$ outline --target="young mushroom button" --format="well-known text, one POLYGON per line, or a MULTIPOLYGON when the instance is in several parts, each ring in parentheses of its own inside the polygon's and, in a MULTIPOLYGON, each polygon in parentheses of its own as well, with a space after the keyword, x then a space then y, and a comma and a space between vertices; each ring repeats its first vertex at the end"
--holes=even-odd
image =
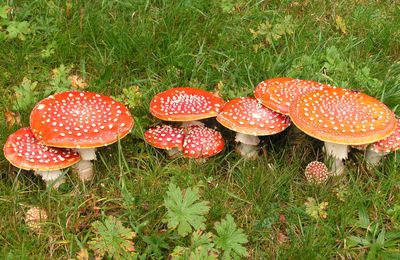
POLYGON ((334 159, 333 172, 336 176, 343 173, 344 167, 343 160, 347 158, 348 150, 348 145, 354 145, 370 143, 383 139, 393 133, 396 127, 396 120, 393 112, 381 102, 374 98, 362 93, 339 88, 331 88, 308 93, 293 101, 290 107, 289 113, 292 121, 302 131, 309 135, 325 142, 325 152, 334 159))
POLYGON ((151 101, 150 106, 150 111, 152 115, 162 120, 169 121, 175 121, 182 122, 199 120, 217 116, 218 113, 224 104, 224 100, 217 96, 211 93, 201 89, 191 88, 188 87, 184 88, 173 88, 155 95, 151 101))
POLYGON ((227 102, 217 117, 217 121, 227 128, 236 132, 235 140, 239 143, 238 150, 241 155, 247 158, 255 158, 257 154, 257 146, 260 141, 257 136, 273 135, 285 130, 290 124, 290 119, 286 116, 273 111, 259 103, 255 98, 247 97, 242 97, 231 100, 227 102))
POLYGON ((287 115, 289 114, 289 109, 291 102, 300 96, 313 91, 325 89, 330 87, 327 85, 323 84, 310 80, 305 80, 289 78, 272 78, 264 81, 258 84, 254 92, 255 97, 265 106, 277 112, 287 115))
POLYGON ((305 170, 305 175, 307 180, 311 183, 316 184, 320 184, 324 182, 328 179, 329 175, 329 173, 328 169, 324 163, 317 161, 313 161, 308 164, 305 170))
POLYGON ((48 147, 39 143, 29 128, 22 128, 9 136, 3 148, 5 158, 14 166, 26 170, 34 170, 45 182, 48 187, 51 183, 53 188, 56 188, 64 182, 60 169, 68 167, 76 163, 80 160, 79 154, 69 149, 48 147))
POLYGON ((49 96, 38 103, 32 111, 30 118, 30 124, 33 134, 43 143, 49 146, 69 148, 75 148, 80 154, 82 158, 82 162, 77 166, 78 170, 78 174, 83 181, 92 178, 92 165, 90 161, 96 159, 95 148, 111 144, 126 136, 130 132, 134 125, 133 119, 128 109, 122 104, 109 97, 90 92, 71 91, 67 91, 49 96))

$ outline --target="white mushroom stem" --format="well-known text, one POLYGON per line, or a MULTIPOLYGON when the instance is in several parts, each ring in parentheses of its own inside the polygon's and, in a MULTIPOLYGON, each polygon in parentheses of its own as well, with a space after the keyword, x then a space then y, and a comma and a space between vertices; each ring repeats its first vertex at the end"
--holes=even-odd
POLYGON ((347 159, 348 157, 349 148, 348 145, 325 142, 324 144, 325 148, 325 152, 327 157, 331 157, 333 161, 330 164, 331 171, 333 175, 338 176, 343 174, 344 173, 345 165, 343 161, 347 159))
POLYGON ((382 152, 377 152, 373 150, 369 149, 367 149, 366 154, 366 159, 368 166, 368 168, 372 168, 372 166, 374 166, 378 165, 378 164, 383 156, 384 156, 388 153, 382 152))
POLYGON ((94 148, 77 148, 76 150, 80 155, 83 161, 84 160, 96 160, 96 152, 95 154, 96 149, 94 148))
POLYGON ((61 184, 65 182, 65 178, 60 170, 48 171, 42 171, 38 170, 37 172, 36 170, 36 174, 40 175, 45 183, 46 183, 46 187, 48 187, 52 186, 52 188, 57 189, 61 184))
POLYGON ((93 177, 93 165, 91 161, 96 159, 96 152, 95 154, 96 149, 94 148, 77 148, 76 150, 80 155, 82 159, 81 161, 74 165, 74 167, 73 167, 76 171, 80 180, 84 181, 88 181, 92 179, 93 177))
POLYGON ((87 160, 82 160, 72 166, 73 168, 77 173, 80 180, 84 181, 88 181, 92 179, 93 177, 93 165, 91 161, 87 160))
POLYGON ((188 121, 182 122, 181 126, 183 127, 194 126, 194 125, 199 126, 204 126, 205 124, 200 121, 194 120, 196 121, 188 121))
POLYGON ((260 143, 260 139, 256 136, 249 135, 240 133, 236 133, 235 140, 238 144, 237 146, 237 150, 244 158, 249 159, 256 159, 258 155, 258 144, 260 143))

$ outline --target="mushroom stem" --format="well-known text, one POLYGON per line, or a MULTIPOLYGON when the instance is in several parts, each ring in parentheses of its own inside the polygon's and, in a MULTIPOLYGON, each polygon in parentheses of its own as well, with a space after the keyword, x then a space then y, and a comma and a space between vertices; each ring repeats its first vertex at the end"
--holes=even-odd
POLYGON ((93 164, 91 161, 87 160, 82 160, 72 166, 74 170, 75 170, 77 174, 79 179, 82 181, 88 181, 92 179, 93 177, 93 164))
POLYGON ((80 155, 82 159, 82 160, 75 164, 73 168, 77 172, 78 176, 81 181, 88 181, 92 179, 93 177, 93 164, 90 160, 96 160, 96 149, 94 148, 77 148, 76 150, 80 155))
POLYGON ((180 153, 181 155, 181 150, 176 147, 170 149, 166 149, 166 151, 168 158, 173 159, 179 156, 180 153))
POLYGON ((76 150, 80 155, 83 161, 84 160, 96 160, 96 155, 95 153, 96 149, 94 148, 77 148, 76 150))
POLYGON ((370 149, 367 149, 366 154, 366 158, 368 170, 369 169, 373 168, 373 166, 377 166, 382 157, 388 153, 379 153, 370 149))
POLYGON ((334 143, 326 142, 324 144, 326 156, 331 158, 334 160, 330 164, 331 171, 333 175, 338 176, 343 174, 344 173, 345 165, 343 160, 346 160, 348 157, 348 153, 349 149, 348 145, 334 143))
POLYGON ((256 159, 258 156, 258 144, 260 143, 260 139, 256 136, 249 135, 240 133, 236 133, 235 140, 238 144, 237 146, 237 150, 244 158, 249 159, 256 159))
POLYGON ((196 125, 197 126, 204 126, 204 123, 200 121, 196 120, 192 121, 188 121, 182 122, 181 127, 187 127, 196 125))
POLYGON ((65 182, 65 178, 60 170, 49 171, 45 171, 37 170, 36 173, 41 176, 43 180, 46 184, 46 187, 48 187, 52 186, 52 188, 57 189, 61 184, 65 182))

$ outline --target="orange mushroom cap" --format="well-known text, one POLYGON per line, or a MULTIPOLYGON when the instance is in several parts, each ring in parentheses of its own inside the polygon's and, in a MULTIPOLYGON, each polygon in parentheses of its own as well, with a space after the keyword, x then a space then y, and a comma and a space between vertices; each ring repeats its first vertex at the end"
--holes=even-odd
POLYGON ((167 125, 159 125, 149 129, 144 134, 146 142, 153 146, 157 148, 164 149, 168 149, 177 148, 182 151, 182 147, 184 139, 184 133, 183 128, 180 128, 167 125))
POLYGON ((397 119, 397 124, 395 132, 389 136, 384 139, 379 141, 372 144, 371 145, 369 149, 370 149, 378 153, 386 153, 393 152, 399 149, 400 149, 400 119, 397 119))
POLYGON ((188 87, 184 88, 173 88, 160 93, 154 96, 150 104, 150 113, 161 120, 170 121, 190 121, 203 119, 217 116, 218 113, 224 104, 224 100, 220 97, 216 96, 211 93, 201 89, 191 88, 188 87))
POLYGON ((196 158, 206 158, 217 154, 223 150, 225 145, 225 142, 220 132, 207 127, 194 125, 189 127, 185 128, 185 136, 183 146, 183 154, 185 157, 196 158))
POLYGON ((385 138, 394 132, 396 125, 395 115, 386 105, 374 98, 362 93, 340 88, 329 88, 305 94, 293 101, 290 107, 289 113, 292 121, 298 128, 307 134, 323 141, 327 142, 350 145, 354 145, 371 143, 385 138))
POLYGON ((26 127, 18 130, 9 136, 3 148, 5 158, 13 165, 19 168, 27 170, 33 170, 50 171, 62 169, 70 166, 76 163, 81 159, 78 153, 69 149, 48 147, 40 143, 31 132, 30 128, 26 127))
POLYGON ((124 137, 130 132, 134 125, 133 119, 128 109, 121 103, 114 100, 110 97, 104 96, 96 93, 75 91, 67 91, 52 95, 44 99, 37 104, 32 111, 30 117, 30 126, 34 135, 44 144, 49 146, 71 148, 93 148, 111 144, 124 137))
POLYGON ((255 98, 247 97, 243 97, 239 98, 236 98, 227 102, 217 117, 217 121, 227 128, 239 133, 257 136, 272 135, 280 132, 286 129, 290 125, 290 121, 289 117, 273 111, 259 103, 255 98))
POLYGON ((305 80, 289 78, 272 78, 264 81, 258 84, 254 92, 254 96, 265 106, 277 112, 287 115, 289 114, 289 107, 292 101, 300 96, 313 91, 324 89, 330 86, 323 84, 310 80, 305 80))

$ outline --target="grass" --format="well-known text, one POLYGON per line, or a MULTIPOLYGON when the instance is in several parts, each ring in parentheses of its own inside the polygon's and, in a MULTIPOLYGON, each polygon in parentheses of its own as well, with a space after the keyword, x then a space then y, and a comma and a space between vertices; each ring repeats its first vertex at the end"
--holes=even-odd
MULTIPOLYGON (((256 161, 244 161, 234 151, 232 133, 219 127, 230 144, 225 151, 201 164, 181 158, 168 161, 163 152, 146 145, 143 140, 143 132, 158 121, 148 114, 148 105, 153 95, 172 86, 191 86, 219 92, 225 99, 252 94, 255 85, 266 78, 288 76, 314 80, 361 90, 380 99, 399 115, 400 91, 400 10, 396 1, 257 1, 235 0, 212 1, 170 0, 50 1, 33 0, 29 1, 7 1, 13 9, 9 18, 19 22, 28 21, 30 30, 23 39, 0 39, 0 110, 20 113, 22 126, 28 125, 30 108, 48 91, 52 91, 53 70, 63 64, 72 70, 68 73, 81 75, 89 84, 87 90, 117 96, 131 86, 137 86, 140 96, 131 110, 136 122, 135 130, 118 144, 100 149, 95 166, 96 178, 83 186, 72 174, 59 191, 46 190, 42 181, 31 173, 15 170, 0 156, 0 258, 9 259, 75 258, 81 248, 86 248, 92 234, 91 223, 112 214, 138 233, 135 243, 136 249, 145 258, 165 258, 178 245, 187 245, 188 241, 168 230, 163 220, 166 211, 162 204, 168 183, 172 180, 182 188, 198 186, 203 199, 209 201, 211 208, 207 218, 207 228, 211 230, 214 222, 231 213, 250 241, 246 245, 250 259, 308 259, 363 258, 371 251, 369 246, 349 248, 347 244, 349 235, 365 236, 366 232, 355 228, 360 209, 366 209, 370 219, 389 231, 399 229, 399 220, 387 213, 400 204, 400 166, 397 153, 387 156, 378 168, 366 171, 362 153, 354 152, 349 161, 349 172, 342 178, 332 178, 326 185, 315 187, 307 183, 302 173, 307 162, 321 157, 321 143, 291 129, 277 136, 263 138, 264 155, 256 161), (42 237, 31 235, 23 221, 24 214, 31 205, 43 207, 49 213, 49 222, 42 237), (304 204, 309 197, 328 203, 326 219, 314 219, 308 215, 304 204), (15 96, 15 87, 20 85, 24 77, 38 83, 30 98, 15 96), (15 100, 25 100, 26 108, 15 108, 15 100), (270 24, 271 28, 262 30, 261 24, 270 24), (160 240, 166 243, 162 248, 160 240)), ((0 120, 1 146, 18 125, 8 127, 2 115, 0 120)), ((400 251, 400 244, 388 249, 400 251)), ((1 32, 8 26, 3 24, 1 32)))

